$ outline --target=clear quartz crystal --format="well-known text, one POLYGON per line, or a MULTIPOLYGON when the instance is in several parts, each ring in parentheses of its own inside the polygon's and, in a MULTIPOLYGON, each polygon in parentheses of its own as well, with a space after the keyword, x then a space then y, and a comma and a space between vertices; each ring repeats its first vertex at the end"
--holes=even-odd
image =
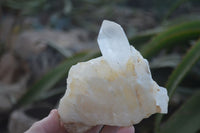
POLYGON ((129 58, 130 58, 131 52, 130 45, 124 31, 120 25, 114 22, 108 21, 109 20, 104 20, 99 33, 97 41, 98 41, 99 47, 104 58, 111 66, 113 69, 117 69, 119 70, 123 68, 126 64, 129 58))

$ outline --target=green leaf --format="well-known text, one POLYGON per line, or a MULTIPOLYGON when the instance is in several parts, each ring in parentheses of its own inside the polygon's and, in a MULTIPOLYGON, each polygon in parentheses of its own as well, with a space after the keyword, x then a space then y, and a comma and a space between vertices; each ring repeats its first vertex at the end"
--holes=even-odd
POLYGON ((192 14, 190 15, 184 15, 177 18, 175 18, 169 21, 165 21, 161 26, 154 29, 152 29, 145 31, 137 33, 135 36, 129 37, 129 40, 130 44, 137 48, 138 48, 142 47, 140 46, 146 43, 151 40, 151 38, 155 36, 156 35, 157 35, 162 32, 163 34, 163 31, 167 31, 165 30, 175 25, 179 25, 180 23, 185 21, 186 20, 191 22, 192 21, 200 21, 200 15, 198 14, 192 14))
POLYGON ((68 69, 69 71, 70 67, 78 62, 85 61, 98 56, 100 54, 97 52, 89 53, 89 54, 84 52, 76 55, 66 60, 62 63, 60 64, 56 67, 46 74, 37 82, 30 88, 28 90, 19 100, 14 107, 14 108, 17 107, 24 105, 26 105, 36 101, 39 99, 40 99, 41 95, 47 91, 48 90, 52 88, 56 83, 62 79, 67 77, 68 69))
POLYGON ((141 48, 141 52, 144 57, 149 58, 153 56, 154 54, 158 53, 161 49, 166 48, 168 48, 174 45, 182 44, 183 43, 188 41, 192 39, 194 39, 200 36, 200 20, 196 20, 198 21, 193 21, 184 23, 177 25, 174 26, 162 32, 156 36, 146 45, 141 48))
POLYGON ((166 85, 166 89, 167 87, 169 94, 170 99, 174 93, 176 88, 178 85, 189 71, 192 67, 200 58, 200 40, 198 40, 196 44, 188 51, 186 55, 181 62, 173 72, 170 76, 168 81, 166 85))
MULTIPOLYGON (((167 81, 166 87, 168 90, 168 91, 169 96, 170 100, 175 91, 178 85, 189 71, 192 67, 200 58, 200 40, 198 40, 194 46, 189 50, 183 59, 180 63, 172 73, 169 78, 168 83, 167 81)), ((156 132, 159 132, 159 126, 161 122, 163 115, 159 114, 156 119, 155 128, 156 132)))
POLYGON ((145 31, 140 33, 139 33, 133 37, 130 37, 129 40, 130 44, 134 46, 135 47, 140 47, 138 46, 147 42, 154 36, 162 31, 163 31, 163 27, 160 27, 155 29, 145 31))
POLYGON ((181 108, 174 113, 164 124, 161 129, 161 133, 196 133, 200 128, 200 95, 200 91, 197 91, 188 101, 183 104, 181 108))
POLYGON ((180 23, 185 22, 186 19, 188 23, 190 21, 195 21, 200 20, 200 14, 196 13, 191 13, 193 14, 186 14, 185 16, 185 14, 175 18, 168 20, 163 22, 161 26, 168 27, 180 24, 180 23))

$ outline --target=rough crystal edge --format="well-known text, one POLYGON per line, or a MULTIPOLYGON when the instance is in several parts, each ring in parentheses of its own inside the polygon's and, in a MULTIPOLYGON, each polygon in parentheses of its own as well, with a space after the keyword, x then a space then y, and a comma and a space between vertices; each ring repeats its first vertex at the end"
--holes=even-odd
POLYGON ((169 97, 168 97, 166 88, 162 87, 159 86, 159 92, 158 90, 155 96, 156 104, 157 107, 158 105, 160 109, 159 113, 167 114, 168 112, 168 105, 169 97))

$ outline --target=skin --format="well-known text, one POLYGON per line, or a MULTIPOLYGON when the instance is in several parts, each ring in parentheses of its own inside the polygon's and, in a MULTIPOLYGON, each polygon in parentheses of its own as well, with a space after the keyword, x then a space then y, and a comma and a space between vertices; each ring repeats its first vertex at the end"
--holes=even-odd
MULTIPOLYGON (((64 128, 62 124, 59 119, 58 111, 55 109, 50 112, 50 113, 47 117, 33 124, 30 129, 29 129, 24 133, 68 133, 64 128)), ((134 128, 135 127, 124 127, 108 126, 104 126, 103 129, 102 126, 97 126, 95 127, 94 127, 90 130, 86 132, 89 133, 99 133, 99 132, 101 129, 103 130, 101 132, 102 133, 135 133, 134 128)))

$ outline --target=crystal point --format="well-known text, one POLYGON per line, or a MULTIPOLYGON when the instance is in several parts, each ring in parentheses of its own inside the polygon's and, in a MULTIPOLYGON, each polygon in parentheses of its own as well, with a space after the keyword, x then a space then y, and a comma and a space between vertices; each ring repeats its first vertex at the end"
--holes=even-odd
POLYGON ((131 54, 130 45, 124 31, 120 25, 114 22, 106 20, 104 20, 102 26, 101 26, 97 41, 98 41, 99 47, 104 58, 114 69, 118 69, 123 68, 130 57, 131 54))

